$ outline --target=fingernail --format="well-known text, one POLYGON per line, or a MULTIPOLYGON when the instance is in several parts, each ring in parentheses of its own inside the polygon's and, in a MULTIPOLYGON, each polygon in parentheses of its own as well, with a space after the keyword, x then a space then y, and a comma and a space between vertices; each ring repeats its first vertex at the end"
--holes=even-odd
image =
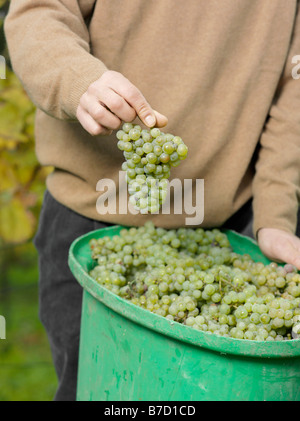
POLYGON ((145 121, 148 126, 150 126, 150 127, 155 125, 156 121, 155 117, 151 115, 147 115, 149 116, 145 117, 145 121))

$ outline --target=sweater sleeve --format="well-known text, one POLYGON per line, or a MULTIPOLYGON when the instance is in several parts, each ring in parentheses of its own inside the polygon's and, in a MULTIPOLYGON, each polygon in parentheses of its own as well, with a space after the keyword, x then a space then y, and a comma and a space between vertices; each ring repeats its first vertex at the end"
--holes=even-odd
POLYGON ((295 234, 297 219, 297 213, 299 205, 300 181, 300 79, 296 76, 297 70, 294 57, 300 54, 300 13, 298 0, 298 12, 296 16, 290 47, 285 66, 273 103, 270 109, 269 116, 260 140, 260 145, 255 176, 253 182, 253 201, 254 223, 253 229, 255 236, 260 228, 278 228, 295 234))
POLYGON ((14 71, 22 83, 33 103, 47 114, 58 119, 75 120, 77 107, 81 96, 87 89, 89 85, 100 77, 107 69, 105 64, 91 54, 89 33, 86 23, 87 15, 92 13, 95 0, 76 1, 72 0, 11 0, 9 11, 4 24, 5 33, 12 66, 14 71))

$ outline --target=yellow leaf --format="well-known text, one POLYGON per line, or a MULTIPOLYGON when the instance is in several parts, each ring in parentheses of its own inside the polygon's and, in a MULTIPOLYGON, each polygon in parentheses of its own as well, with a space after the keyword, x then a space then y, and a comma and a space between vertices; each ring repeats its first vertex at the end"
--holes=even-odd
POLYGON ((2 139, 0 136, 0 152, 1 150, 2 149, 13 150, 17 147, 18 143, 18 141, 14 140, 2 139))
POLYGON ((8 103, 13 105, 18 109, 21 114, 25 116, 29 113, 33 111, 34 107, 27 95, 21 86, 15 86, 4 89, 0 94, 0 101, 4 103, 8 103))
POLYGON ((0 106, 0 138, 7 141, 11 140, 18 141, 26 140, 26 135, 22 134, 23 126, 23 120, 20 116, 20 113, 18 109, 15 105, 8 103, 0 106))
MULTIPOLYGON (((24 146, 23 148, 19 147, 18 149, 11 152, 9 151, 3 151, 0 157, 0 166, 5 165, 9 165, 15 176, 15 183, 21 186, 27 184, 31 179, 34 174, 35 168, 37 164, 35 153, 33 148, 30 149, 24 146)), ((1 179, 0 184, 1 186, 1 179)))
POLYGON ((0 192, 4 191, 5 190, 12 189, 15 185, 16 182, 13 169, 11 167, 8 163, 0 158, 0 192))
POLYGON ((34 219, 32 213, 26 210, 23 206, 20 200, 15 197, 12 201, 0 204, 0 238, 6 243, 20 243, 24 242, 28 240, 32 237, 34 230, 34 219))

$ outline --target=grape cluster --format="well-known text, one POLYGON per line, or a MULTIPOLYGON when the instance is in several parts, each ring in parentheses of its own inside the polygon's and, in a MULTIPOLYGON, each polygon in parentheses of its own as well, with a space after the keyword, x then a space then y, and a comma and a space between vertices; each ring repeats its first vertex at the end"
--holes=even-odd
POLYGON ((170 169, 179 165, 187 156, 188 149, 181 138, 168 133, 161 132, 157 127, 150 130, 142 130, 140 126, 129 123, 125 123, 116 135, 118 139, 117 147, 124 153, 125 161, 122 165, 122 170, 126 171, 126 179, 128 184, 129 200, 136 210, 143 214, 158 212, 160 207, 166 198, 168 185, 167 181, 170 176, 170 169))
POLYGON ((240 339, 263 341, 277 341, 298 338, 294 330, 300 319, 300 275, 294 266, 290 265, 281 266, 273 262, 268 265, 253 261, 248 254, 241 255, 232 251, 227 236, 218 229, 209 230, 186 228, 168 230, 156 227, 149 221, 143 227, 120 230, 120 235, 91 240, 92 257, 95 261, 95 266, 89 273, 99 283, 114 293, 145 309, 164 317, 173 322, 178 322, 198 330, 222 336, 240 339))

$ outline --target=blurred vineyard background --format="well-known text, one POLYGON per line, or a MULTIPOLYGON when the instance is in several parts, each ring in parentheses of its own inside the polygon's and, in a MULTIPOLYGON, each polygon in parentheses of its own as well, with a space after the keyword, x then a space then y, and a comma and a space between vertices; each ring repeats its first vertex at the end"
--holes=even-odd
POLYGON ((6 321, 6 340, 0 340, 0 401, 45 401, 53 399, 56 387, 56 377, 45 332, 38 318, 38 269, 37 254, 32 242, 36 230, 45 187, 45 178, 51 169, 41 168, 36 159, 34 148, 34 122, 35 108, 27 96, 11 68, 3 31, 3 24, 9 5, 9 0, 0 0, 0 55, 6 58, 6 79, 0 79, 0 315, 4 316, 6 321))

